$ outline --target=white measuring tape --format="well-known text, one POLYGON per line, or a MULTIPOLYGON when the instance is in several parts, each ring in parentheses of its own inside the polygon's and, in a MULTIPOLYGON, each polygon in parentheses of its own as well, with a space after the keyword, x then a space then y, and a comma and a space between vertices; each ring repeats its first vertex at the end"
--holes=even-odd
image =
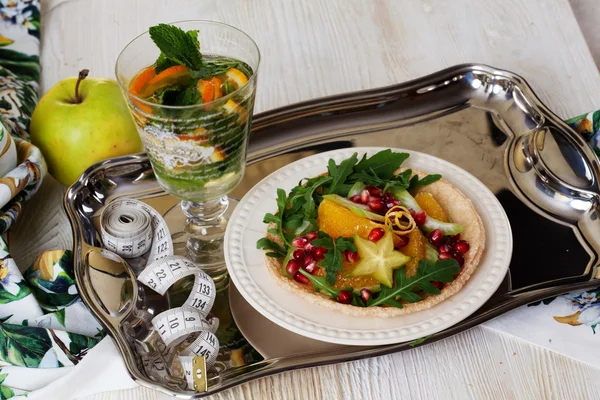
POLYGON ((194 372, 193 361, 195 356, 205 357, 207 369, 211 367, 216 360, 219 349, 219 342, 215 335, 218 325, 218 318, 206 319, 215 301, 216 293, 214 281, 194 263, 183 257, 173 255, 173 244, 165 221, 158 212, 144 203, 131 199, 124 199, 110 203, 102 212, 100 218, 102 238, 105 248, 125 258, 135 271, 140 272, 137 279, 147 287, 163 296, 174 283, 190 275, 194 276, 193 288, 182 306, 165 311, 152 318, 151 323, 163 343, 162 348, 150 354, 142 350, 142 364, 149 376, 161 380, 169 380, 169 370, 180 371, 192 389, 194 372), (189 340, 190 335, 198 335, 193 340, 189 340))

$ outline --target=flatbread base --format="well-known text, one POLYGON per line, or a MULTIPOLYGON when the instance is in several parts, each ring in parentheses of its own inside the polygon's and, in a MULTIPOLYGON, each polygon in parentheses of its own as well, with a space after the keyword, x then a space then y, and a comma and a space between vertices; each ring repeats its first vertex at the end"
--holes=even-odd
MULTIPOLYGON (((308 301, 333 311, 337 311, 347 315, 383 318, 395 317, 429 309, 455 294, 463 287, 475 270, 482 256, 485 246, 485 232, 481 218, 474 208, 471 201, 456 188, 444 180, 440 180, 415 191, 431 193, 445 211, 450 221, 460 224, 465 228, 460 237, 470 243, 470 249, 464 256, 465 262, 460 275, 452 282, 441 290, 440 294, 427 297, 423 300, 415 303, 404 304, 402 309, 390 306, 366 307, 359 307, 340 303, 334 300, 329 296, 314 292, 311 285, 304 285, 286 277, 282 273, 283 260, 266 257, 266 265, 271 275, 279 285, 303 298, 308 301)), ((278 236, 267 233, 267 237, 279 244, 284 245, 278 236)), ((413 173, 422 178, 429 174, 413 169, 413 173)), ((270 224, 268 228, 274 228, 275 224, 270 224)))

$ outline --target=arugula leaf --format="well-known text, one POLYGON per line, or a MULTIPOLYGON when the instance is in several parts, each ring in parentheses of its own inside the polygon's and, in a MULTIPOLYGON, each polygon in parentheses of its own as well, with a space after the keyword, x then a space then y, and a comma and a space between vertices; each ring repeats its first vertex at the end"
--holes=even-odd
POLYGON ((426 176, 419 180, 419 176, 415 175, 410 179, 410 184, 408 190, 411 191, 420 187, 422 187, 428 185, 437 181, 441 179, 442 176, 439 174, 431 174, 426 176))
POLYGON ((367 185, 376 186, 382 188, 384 193, 392 189, 397 189, 401 190, 409 188, 409 183, 408 178, 411 175, 406 176, 405 172, 395 175, 390 178, 382 178, 377 175, 374 171, 368 170, 370 171, 361 171, 352 175, 352 177, 358 181, 362 182, 367 185))
POLYGON ((330 236, 320 230, 318 233, 319 237, 312 241, 313 246, 321 246, 329 250, 324 254, 324 258, 317 265, 326 269, 326 280, 329 285, 334 285, 336 281, 337 273, 343 270, 342 261, 342 251, 348 250, 351 251, 356 251, 353 239, 349 238, 339 237, 334 241, 330 236))
POLYGON ((412 290, 416 287, 428 294, 435 295, 441 292, 430 282, 452 282, 456 274, 460 272, 460 267, 457 261, 453 259, 446 259, 433 263, 422 259, 419 262, 416 274, 410 278, 406 278, 405 266, 399 269, 394 273, 395 285, 393 288, 388 288, 382 285, 381 290, 378 297, 374 299, 369 299, 368 306, 388 305, 402 308, 402 305, 395 299, 401 299, 410 303, 419 301, 423 298, 412 290))
POLYGON ((287 213, 286 218, 292 218, 292 214, 299 213, 302 215, 303 219, 314 225, 314 222, 317 216, 317 209, 316 204, 321 201, 319 197, 316 201, 315 199, 317 189, 332 180, 332 178, 328 176, 322 176, 306 180, 304 185, 300 184, 291 190, 290 195, 289 203, 291 206, 287 213))
POLYGON ((199 49, 199 43, 197 37, 197 31, 191 31, 187 33, 180 28, 172 25, 162 24, 150 28, 149 31, 150 36, 153 41, 161 51, 165 58, 171 61, 185 66, 192 71, 197 71, 201 69, 203 65, 202 60, 202 55, 199 49))
POLYGON ((391 179, 394 177, 394 173, 409 156, 409 153, 394 153, 390 148, 385 150, 381 151, 368 158, 367 159, 366 154, 354 168, 355 173, 359 173, 362 171, 371 171, 376 176, 382 179, 391 179))
MULTIPOLYGON (((326 190, 324 190, 324 194, 333 194, 331 193, 342 194, 337 192, 340 188, 337 186, 344 184, 347 178, 353 173, 353 169, 357 162, 358 162, 357 153, 354 153, 351 157, 347 159, 342 161, 338 167, 333 159, 329 159, 328 166, 328 176, 332 178, 331 182, 326 190)), ((347 195, 347 189, 346 192, 347 195)))
POLYGON ((285 212, 287 205, 287 198, 285 190, 278 188, 277 191, 277 202, 278 210, 276 214, 266 213, 263 219, 263 222, 268 224, 271 223, 275 223, 277 226, 277 233, 281 238, 285 244, 286 248, 291 246, 283 230, 283 216, 285 212))
POLYGON ((312 284, 316 292, 317 292, 329 295, 336 300, 340 291, 341 290, 337 290, 328 285, 325 278, 321 277, 317 277, 312 275, 306 271, 300 268, 299 272, 308 278, 312 284))
POLYGON ((432 335, 428 335, 414 340, 409 343, 410 348, 411 347, 414 347, 420 344, 421 344, 427 340, 432 337, 432 335))
POLYGON ((281 246, 270 239, 263 237, 257 241, 257 249, 268 250, 271 251, 266 253, 267 256, 275 258, 285 258, 287 254, 286 250, 281 246))

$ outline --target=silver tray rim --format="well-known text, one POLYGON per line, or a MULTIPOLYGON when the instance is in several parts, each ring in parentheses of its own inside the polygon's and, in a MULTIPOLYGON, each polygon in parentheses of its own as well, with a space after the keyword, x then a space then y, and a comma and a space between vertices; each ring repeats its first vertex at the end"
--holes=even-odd
MULTIPOLYGON (((325 109, 334 107, 352 110, 365 102, 371 103, 378 99, 384 100, 396 98, 402 93, 418 88, 431 85, 460 74, 471 72, 479 72, 508 80, 520 90, 531 109, 542 118, 541 126, 556 126, 577 144, 582 145, 582 150, 589 159, 598 160, 595 154, 580 135, 575 132, 540 100, 528 83, 519 74, 478 63, 456 65, 422 77, 402 83, 368 90, 346 93, 314 99, 273 109, 258 114, 253 117, 252 134, 288 121, 322 113, 325 109)), ((111 334, 124 359, 127 369, 133 380, 143 386, 157 390, 177 398, 192 399, 205 397, 255 379, 292 370, 357 360, 394 353, 423 345, 407 343, 380 346, 366 350, 340 356, 328 356, 316 357, 310 362, 294 364, 292 359, 285 363, 283 358, 265 360, 259 363, 250 365, 247 372, 245 367, 232 374, 227 382, 220 383, 206 392, 192 394, 177 392, 146 379, 137 373, 131 349, 120 340, 115 340, 114 336, 119 334, 107 323, 100 318, 102 324, 111 334)), ((431 337, 424 344, 428 344, 455 334, 477 325, 515 307, 548 297, 574 290, 580 290, 600 285, 600 279, 592 279, 588 281, 567 284, 529 292, 522 292, 510 298, 503 305, 481 313, 476 313, 462 322, 431 337)), ((72 201, 78 192, 85 188, 89 178, 99 171, 114 166, 145 162, 148 158, 144 152, 133 155, 108 159, 90 166, 66 192, 62 201, 74 234, 75 272, 77 286, 81 289, 82 268, 81 250, 82 246, 81 225, 77 217, 72 201)), ((96 316, 100 315, 94 308, 88 292, 80 290, 80 295, 96 316)), ((252 154, 249 150, 248 163, 253 163, 269 156, 259 152, 252 154)))

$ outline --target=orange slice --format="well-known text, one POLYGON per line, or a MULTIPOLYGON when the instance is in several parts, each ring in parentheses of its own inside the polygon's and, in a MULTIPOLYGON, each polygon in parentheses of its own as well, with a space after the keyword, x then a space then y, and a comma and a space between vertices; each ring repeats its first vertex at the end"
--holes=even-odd
POLYGON ((448 222, 447 216, 445 212, 441 206, 430 193, 425 192, 421 192, 414 197, 417 202, 421 208, 425 211, 427 215, 433 218, 443 222, 448 222))
POLYGON ((406 276, 408 277, 412 276, 416 273, 418 266, 419 260, 424 259, 426 252, 425 241, 426 239, 422 233, 420 229, 415 229, 408 234, 409 243, 406 246, 399 249, 406 255, 413 257, 406 265, 406 276))
POLYGON ((239 117, 239 119, 242 124, 246 122, 248 117, 248 113, 246 109, 234 101, 230 99, 223 105, 224 110, 229 114, 232 114, 237 113, 239 117))
POLYGON ((200 80, 198 83, 198 90, 201 94, 203 103, 208 103, 212 101, 213 101, 215 93, 215 86, 213 82, 209 80, 200 80))
POLYGON ((237 89, 242 86, 249 81, 247 77, 244 73, 239 70, 235 68, 230 68, 224 75, 228 78, 227 79, 235 89, 237 89))
POLYGON ((360 217, 356 215, 350 210, 330 200, 323 200, 319 206, 318 211, 318 218, 319 228, 333 238, 342 237, 354 237, 355 233, 364 238, 367 238, 372 229, 383 226, 364 217, 360 217))
POLYGON ((214 93, 213 100, 215 100, 221 97, 222 97, 222 92, 221 88, 222 82, 219 78, 215 77, 214 77, 210 80, 214 87, 214 93))
POLYGON ((151 79, 141 93, 142 97, 147 97, 153 94, 157 90, 169 86, 177 84, 186 84, 192 76, 185 66, 178 65, 166 69, 151 79))
POLYGON ((150 66, 142 71, 132 79, 129 88, 129 92, 135 95, 139 95, 152 78, 153 79, 156 76, 154 67, 150 66))

